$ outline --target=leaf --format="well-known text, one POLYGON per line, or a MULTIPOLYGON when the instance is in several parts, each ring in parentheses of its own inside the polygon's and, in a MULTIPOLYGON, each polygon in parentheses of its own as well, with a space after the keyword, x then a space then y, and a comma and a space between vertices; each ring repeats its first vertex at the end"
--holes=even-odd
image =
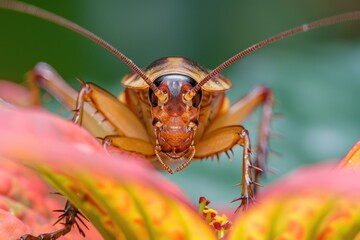
POLYGON ((334 166, 325 165, 327 166, 314 166, 301 169, 293 173, 270 186, 263 192, 259 196, 259 203, 253 207, 247 212, 238 217, 235 223, 228 239, 319 239, 323 240, 330 239, 355 239, 360 237, 360 172, 351 170, 334 170, 334 166))
POLYGON ((97 141, 84 130, 69 122, 39 110, 26 110, 0 109, 0 133, 0 157, 16 161, 31 167, 63 194, 85 214, 105 239, 215 239, 214 235, 209 228, 197 214, 192 205, 178 188, 155 171, 147 162, 128 153, 118 153, 114 156, 110 156, 97 141))

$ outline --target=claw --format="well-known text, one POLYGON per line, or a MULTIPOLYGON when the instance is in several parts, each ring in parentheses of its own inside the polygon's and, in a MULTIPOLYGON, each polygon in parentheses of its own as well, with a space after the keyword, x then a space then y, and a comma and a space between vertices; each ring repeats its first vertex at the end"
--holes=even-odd
POLYGON ((243 195, 241 196, 240 197, 233 200, 232 203, 237 201, 241 201, 240 205, 239 205, 235 211, 236 212, 240 210, 241 208, 244 212, 245 211, 249 208, 249 204, 253 204, 255 200, 254 200, 253 196, 250 195, 248 196, 243 195))

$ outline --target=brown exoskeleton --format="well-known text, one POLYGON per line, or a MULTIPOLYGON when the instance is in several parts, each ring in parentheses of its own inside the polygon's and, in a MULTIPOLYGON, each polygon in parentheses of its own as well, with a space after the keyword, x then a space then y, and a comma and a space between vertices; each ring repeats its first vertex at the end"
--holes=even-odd
MULTIPOLYGON (((269 125, 272 113, 273 96, 271 90, 261 85, 231 106, 225 92, 231 88, 230 80, 219 74, 225 68, 246 55, 262 47, 285 37, 323 26, 353 20, 360 19, 360 12, 353 12, 321 20, 286 31, 258 43, 235 55, 211 71, 189 59, 178 57, 168 57, 157 60, 143 70, 136 66, 130 59, 103 40, 90 32, 77 25, 49 12, 21 2, 6 0, 0 0, 0 7, 30 14, 51 21, 75 31, 91 39, 117 56, 134 71, 121 80, 125 90, 117 98, 95 84, 82 82, 83 86, 79 92, 69 87, 51 67, 42 63, 37 65, 31 73, 29 78, 34 94, 34 103, 38 103, 38 85, 44 87, 70 109, 76 111, 72 121, 87 128, 93 135, 102 139, 104 146, 112 145, 124 151, 133 152, 159 164, 171 174, 182 170, 193 160, 217 156, 232 150, 237 145, 243 146, 241 195, 237 200, 241 202, 239 207, 246 207, 254 197, 259 175, 265 167, 268 147, 269 125), (252 150, 248 131, 240 123, 258 106, 263 108, 255 160, 251 160, 252 150)), ((55 239, 68 232, 75 223, 83 236, 84 234, 76 222, 79 213, 76 207, 68 203, 62 217, 66 219, 64 228, 56 232, 39 236, 24 235, 21 239, 55 239)))

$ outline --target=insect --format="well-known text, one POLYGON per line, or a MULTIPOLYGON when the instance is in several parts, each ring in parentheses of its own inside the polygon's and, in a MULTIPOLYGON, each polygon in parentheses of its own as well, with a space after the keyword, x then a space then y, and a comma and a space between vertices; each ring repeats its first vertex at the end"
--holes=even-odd
MULTIPOLYGON (((288 36, 331 24, 360 19, 360 12, 353 12, 321 20, 292 29, 255 44, 230 58, 213 70, 209 70, 189 59, 181 57, 166 57, 155 61, 146 68, 141 69, 122 53, 100 38, 83 28, 54 14, 30 5, 15 1, 1 0, 0 7, 30 14, 51 21, 82 34, 105 48, 118 57, 134 71, 126 76, 121 81, 126 90, 116 97, 97 85, 82 81, 82 87, 78 92, 69 87, 53 69, 46 64, 38 64, 31 73, 30 78, 34 94, 34 104, 39 100, 37 85, 44 87, 70 109, 75 111, 73 122, 87 128, 93 135, 102 139, 104 146, 112 145, 124 151, 133 152, 159 164, 162 168, 171 174, 182 170, 194 160, 217 156, 232 150, 236 146, 243 146, 241 196, 234 201, 240 201, 240 207, 246 207, 252 201, 258 184, 257 180, 265 167, 268 148, 269 126, 272 113, 273 95, 270 89, 262 86, 258 87, 231 106, 225 92, 231 88, 231 81, 219 73, 238 60, 264 46, 288 36), (257 147, 252 150, 249 132, 240 124, 255 108, 262 106, 262 114, 257 147), (253 160, 252 152, 257 152, 253 160)), ((75 223, 83 236, 84 234, 77 222, 80 213, 75 206, 68 202, 61 218, 65 219, 64 229, 37 237, 25 234, 21 239, 41 239, 45 237, 55 239, 68 232, 75 223)))

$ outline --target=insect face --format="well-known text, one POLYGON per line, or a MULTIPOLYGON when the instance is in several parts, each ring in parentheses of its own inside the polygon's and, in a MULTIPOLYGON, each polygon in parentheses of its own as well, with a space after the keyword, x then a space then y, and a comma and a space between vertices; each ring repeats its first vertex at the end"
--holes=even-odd
POLYGON ((185 94, 196 85, 196 81, 188 76, 177 74, 168 74, 157 78, 154 82, 157 87, 162 91, 167 94, 167 98, 163 100, 158 99, 152 90, 153 89, 149 89, 149 99, 151 107, 152 119, 156 140, 156 153, 161 160, 166 164, 172 163, 183 164, 185 160, 187 161, 192 159, 195 153, 194 142, 194 137, 198 123, 200 108, 202 97, 202 92, 201 88, 189 102, 183 98, 185 94))

